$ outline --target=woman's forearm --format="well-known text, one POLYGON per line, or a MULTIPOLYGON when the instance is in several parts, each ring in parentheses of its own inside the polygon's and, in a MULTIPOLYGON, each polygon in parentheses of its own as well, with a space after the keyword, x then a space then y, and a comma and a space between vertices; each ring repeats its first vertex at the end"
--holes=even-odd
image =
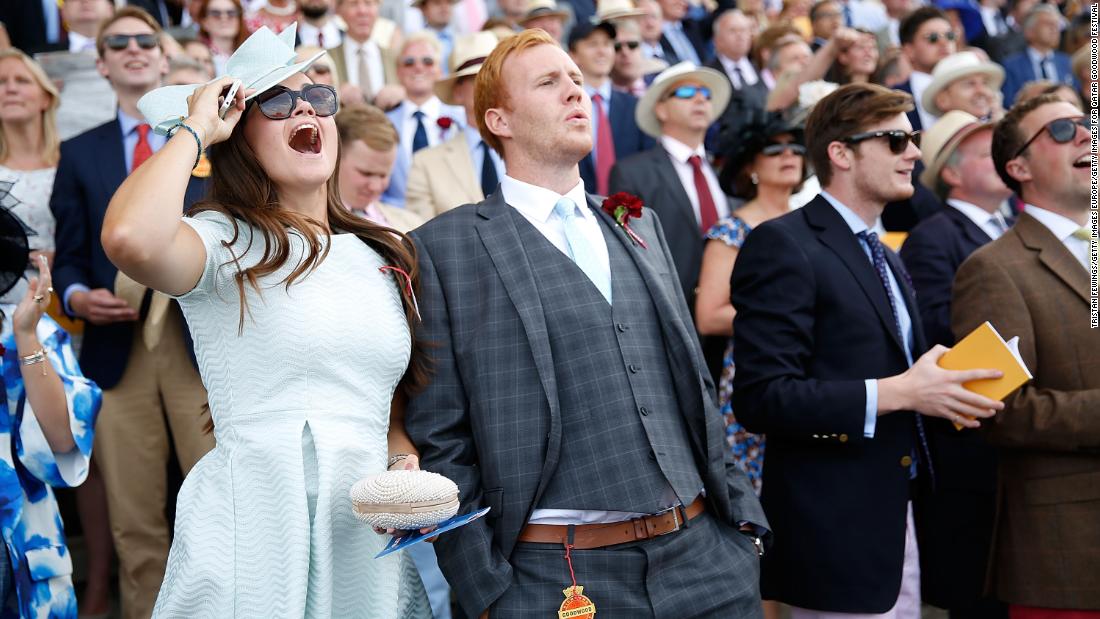
POLYGON ((407 432, 404 423, 405 399, 399 395, 395 395, 391 406, 390 423, 387 438, 389 457, 398 455, 407 454, 419 457, 419 453, 407 432))
MULTIPOLYGON (((32 365, 21 365, 20 369, 23 380, 26 397, 52 451, 56 453, 67 453, 76 446, 71 430, 68 404, 63 384, 57 372, 48 358, 32 365)), ((35 334, 25 335, 17 334, 15 338, 19 357, 25 357, 44 349, 35 334)))

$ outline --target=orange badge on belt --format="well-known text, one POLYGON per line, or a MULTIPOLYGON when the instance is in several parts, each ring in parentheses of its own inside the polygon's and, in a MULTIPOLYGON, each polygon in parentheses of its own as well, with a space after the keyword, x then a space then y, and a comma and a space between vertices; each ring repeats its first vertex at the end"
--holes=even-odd
POLYGON ((583 595, 583 586, 578 585, 574 585, 563 590, 565 599, 559 608, 558 615, 559 619, 593 619, 596 613, 596 609, 593 603, 588 597, 583 595))

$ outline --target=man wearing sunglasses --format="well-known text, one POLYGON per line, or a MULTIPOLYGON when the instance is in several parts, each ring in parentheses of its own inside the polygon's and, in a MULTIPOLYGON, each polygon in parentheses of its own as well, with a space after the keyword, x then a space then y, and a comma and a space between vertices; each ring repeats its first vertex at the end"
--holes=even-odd
POLYGON ((1022 52, 1006 57, 1003 61, 1006 75, 1002 89, 1006 106, 1014 103, 1020 89, 1028 82, 1039 80, 1045 80, 1072 85, 1075 90, 1079 87, 1072 70, 1072 62, 1067 54, 1058 50, 1060 43, 1062 18, 1055 6, 1048 4, 1039 4, 1028 13, 1023 25, 1023 31, 1027 46, 1022 52))
POLYGON ((965 381, 1000 376, 990 369, 959 372, 940 369, 936 361, 947 349, 940 345, 928 350, 914 294, 899 258, 881 243, 874 229, 886 203, 912 194, 912 170, 921 153, 905 113, 913 105, 910 96, 881 86, 852 84, 840 88, 816 104, 806 123, 807 152, 824 191, 803 208, 755 227, 738 254, 731 280, 731 298, 736 312, 733 331, 737 367, 732 408, 748 431, 767 434, 762 500, 776 535, 775 548, 764 557, 762 588, 764 597, 792 605, 792 619, 857 617, 890 619, 920 617, 920 569, 912 506, 914 485, 934 483, 923 416, 940 417, 975 428, 1003 405, 961 388, 965 381))
MULTIPOLYGON (((104 389, 104 404, 97 423, 95 460, 106 488, 109 517, 118 555, 123 618, 149 617, 166 566, 170 529, 165 519, 165 504, 169 499, 166 475, 171 440, 184 475, 213 445, 213 435, 204 431, 206 394, 189 354, 190 341, 178 305, 127 280, 116 280, 119 271, 106 256, 100 241, 103 218, 109 201, 126 176, 165 144, 165 138, 154 133, 136 106, 141 96, 160 85, 169 65, 158 41, 162 31, 152 16, 137 7, 122 7, 105 23, 97 38, 97 69, 110 83, 118 98, 117 118, 63 143, 50 205, 57 221, 57 254, 53 278, 68 313, 86 321, 80 363, 86 374, 104 389)), ((187 207, 203 195, 203 179, 192 176, 187 189, 187 207)))
POLYGON ((931 127, 936 117, 922 106, 923 93, 932 82, 932 73, 938 62, 956 52, 955 34, 945 13, 934 6, 924 6, 914 11, 899 24, 899 36, 903 53, 911 65, 912 71, 909 80, 896 88, 912 95, 916 106, 908 115, 912 127, 916 130, 931 127))
POLYGON ((986 434, 998 449, 1000 476, 990 577, 995 596, 1009 603, 1013 619, 1100 618, 1100 553, 1096 552, 1100 535, 1100 501, 1095 500, 1100 469, 1100 331, 1090 327, 1090 298, 1088 262, 1090 238, 1095 251, 1096 231, 1090 227, 1090 167, 1094 164, 1089 133, 1079 109, 1053 95, 1043 95, 1012 108, 994 130, 992 154, 998 175, 1026 204, 1013 229, 976 252, 960 267, 955 283, 951 326, 959 337, 988 320, 1004 338, 1019 336, 1019 354, 1035 378, 1005 399, 1005 409, 986 434))

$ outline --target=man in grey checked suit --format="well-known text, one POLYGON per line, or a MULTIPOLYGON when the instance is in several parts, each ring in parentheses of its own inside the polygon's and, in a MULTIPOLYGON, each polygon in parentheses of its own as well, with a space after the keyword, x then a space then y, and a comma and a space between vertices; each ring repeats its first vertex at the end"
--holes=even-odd
POLYGON ((602 619, 629 618, 760 617, 758 548, 768 524, 745 476, 731 463, 714 395, 662 230, 649 209, 628 223, 640 240, 633 240, 582 187, 577 164, 591 149, 591 103, 581 87, 581 71, 547 34, 531 29, 501 42, 485 62, 476 81, 477 122, 484 139, 503 155, 508 170, 498 191, 484 201, 445 212, 411 234, 419 250, 422 326, 417 335, 431 345, 435 371, 430 385, 409 403, 405 425, 421 453, 423 467, 449 477, 459 485, 463 512, 491 506, 487 517, 441 536, 436 544, 440 565, 468 616, 497 618, 551 616, 570 597, 571 571, 602 619))

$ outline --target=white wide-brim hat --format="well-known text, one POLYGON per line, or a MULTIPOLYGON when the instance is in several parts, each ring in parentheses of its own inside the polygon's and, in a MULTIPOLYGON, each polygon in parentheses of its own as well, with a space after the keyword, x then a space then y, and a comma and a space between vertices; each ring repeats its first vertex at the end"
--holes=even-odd
POLYGON ((992 123, 982 121, 971 114, 960 110, 952 110, 936 121, 931 128, 923 132, 921 145, 922 159, 925 168, 920 177, 920 182, 929 188, 935 188, 940 173, 948 160, 962 141, 977 131, 992 127, 992 123))
POLYGON ((657 76, 641 98, 636 108, 636 122, 641 130, 652 137, 659 138, 661 134, 661 124, 654 111, 656 104, 661 100, 669 86, 685 80, 697 80, 709 88, 712 94, 711 99, 710 122, 714 122, 722 113, 728 104, 731 96, 731 85, 727 78, 716 70, 704 67, 698 67, 692 63, 685 61, 668 68, 657 76))
MULTIPOLYGON (((247 101, 296 73, 302 72, 327 52, 322 50, 303 61, 297 62, 294 47, 297 23, 292 23, 277 35, 265 26, 248 37, 229 58, 226 65, 226 75, 241 81, 243 90, 254 89, 253 93, 246 97, 247 101)), ((165 135, 169 129, 178 124, 189 115, 187 99, 201 84, 160 87, 144 95, 138 102, 138 107, 156 133, 165 135)))
POLYGON ((597 4, 596 19, 601 22, 625 18, 640 17, 646 15, 645 11, 637 9, 633 0, 600 0, 597 4))
POLYGON ((951 55, 938 62, 932 72, 932 80, 921 95, 921 104, 925 110, 936 116, 943 115, 943 111, 935 104, 935 99, 938 94, 956 80, 974 74, 985 75, 990 83, 991 89, 995 92, 999 90, 1005 79, 1004 69, 998 64, 983 61, 975 52, 963 51, 951 55))
POLYGON ((438 96, 441 101, 449 105, 457 105, 453 98, 454 87, 460 78, 475 75, 479 72, 481 66, 494 49, 499 41, 495 33, 491 31, 480 31, 457 38, 450 60, 450 73, 447 77, 436 82, 433 88, 434 93, 438 96))

